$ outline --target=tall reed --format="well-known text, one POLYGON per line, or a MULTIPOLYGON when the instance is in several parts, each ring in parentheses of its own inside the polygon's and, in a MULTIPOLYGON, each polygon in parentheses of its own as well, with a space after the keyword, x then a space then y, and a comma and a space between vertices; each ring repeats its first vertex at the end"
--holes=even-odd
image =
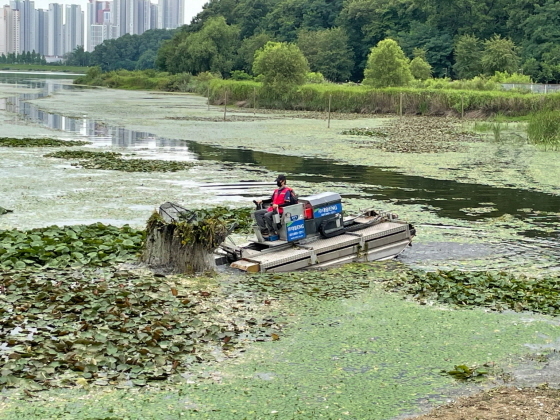
POLYGON ((528 140, 532 143, 544 147, 545 150, 560 150, 560 111, 556 110, 547 110, 545 111, 537 112, 530 115, 529 122, 527 126, 527 132, 528 140))

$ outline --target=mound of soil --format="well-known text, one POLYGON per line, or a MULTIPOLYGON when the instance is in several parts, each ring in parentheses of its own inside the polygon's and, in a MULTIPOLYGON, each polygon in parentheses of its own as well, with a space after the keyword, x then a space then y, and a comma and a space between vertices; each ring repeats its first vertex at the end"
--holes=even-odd
POLYGON ((560 420, 560 390, 543 387, 534 389, 523 389, 512 387, 502 387, 459 399, 452 403, 437 408, 427 414, 414 418, 414 420, 513 420, 560 420))

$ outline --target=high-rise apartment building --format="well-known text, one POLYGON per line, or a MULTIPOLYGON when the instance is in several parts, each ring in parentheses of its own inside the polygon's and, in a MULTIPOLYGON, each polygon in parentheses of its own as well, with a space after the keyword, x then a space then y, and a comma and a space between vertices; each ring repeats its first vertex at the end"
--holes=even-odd
POLYGON ((133 34, 137 34, 139 35, 150 29, 152 29, 150 25, 151 21, 151 5, 150 0, 136 0, 135 15, 135 20, 133 30, 134 30, 133 34))
POLYGON ((20 13, 19 9, 14 9, 13 4, 9 5, 5 5, 2 9, 0 15, 0 54, 18 53, 21 51, 20 34, 20 13))
POLYGON ((64 45, 63 49, 64 53, 71 52, 75 50, 79 46, 84 46, 83 22, 84 20, 83 13, 81 10, 81 6, 73 4, 71 5, 66 5, 65 10, 64 39, 64 45))
POLYGON ((5 56, 7 53, 7 35, 6 31, 7 19, 7 14, 9 10, 9 6, 5 6, 0 9, 0 55, 4 54, 5 56))
POLYGON ((36 52, 41 55, 44 56, 48 54, 48 10, 38 9, 36 18, 37 26, 37 41, 36 52))
POLYGON ((113 37, 111 32, 112 24, 112 14, 111 10, 112 6, 112 2, 106 1, 90 0, 88 6, 87 42, 87 51, 93 51, 95 47, 107 39, 111 39, 113 37))
POLYGON ((150 3, 150 27, 151 29, 155 29, 159 28, 158 23, 158 6, 159 5, 150 3))
POLYGON ((158 0, 158 28, 163 29, 174 29, 184 24, 184 0, 158 0))
POLYGON ((34 1, 25 0, 21 1, 17 1, 20 13, 20 51, 18 52, 36 51, 37 47, 36 46, 38 38, 37 30, 35 5, 34 1))
MULTIPOLYGON (((114 0, 113 5, 113 24, 112 31, 115 38, 128 34, 134 34, 139 35, 150 29, 155 29, 159 27, 158 24, 159 8, 155 14, 156 6, 151 4, 150 0, 114 0)), ((183 11, 176 10, 175 13, 183 13, 183 11)))
POLYGON ((62 57, 64 53, 63 46, 64 48, 63 25, 63 9, 61 4, 55 3, 49 4, 48 17, 48 46, 47 55, 53 57, 62 57))

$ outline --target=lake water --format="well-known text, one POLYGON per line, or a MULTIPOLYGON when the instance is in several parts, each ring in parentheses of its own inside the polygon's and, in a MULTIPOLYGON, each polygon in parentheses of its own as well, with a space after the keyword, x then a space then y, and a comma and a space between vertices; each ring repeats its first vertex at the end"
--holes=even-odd
MULTIPOLYGON (((293 169, 291 178, 308 182, 329 182, 340 183, 341 187, 351 184, 367 185, 362 190, 373 198, 380 200, 394 200, 401 204, 410 203, 426 206, 426 211, 432 212, 439 217, 468 220, 476 220, 500 217, 506 214, 525 219, 530 218, 539 227, 555 227, 559 221, 557 216, 542 216, 542 212, 557 212, 560 208, 560 196, 538 192, 452 181, 405 175, 398 172, 376 167, 351 165, 318 158, 308 158, 286 155, 272 155, 265 152, 237 148, 233 149, 217 147, 190 141, 158 137, 150 133, 130 130, 123 127, 113 127, 92 118, 73 118, 43 111, 26 101, 53 94, 63 89, 69 90, 88 89, 60 83, 61 78, 68 79, 67 75, 49 75, 0 73, 0 82, 33 88, 34 93, 25 93, 12 98, 0 99, 0 109, 18 114, 23 122, 31 121, 89 141, 98 146, 110 146, 135 149, 150 149, 161 158, 167 159, 166 151, 173 151, 173 160, 212 160, 265 166, 269 171, 280 172, 287 166, 293 169), (462 208, 489 208, 491 211, 467 213, 462 208), (533 209, 528 214, 527 209, 533 209)), ((529 230, 519 233, 529 236, 554 236, 558 233, 529 230)))

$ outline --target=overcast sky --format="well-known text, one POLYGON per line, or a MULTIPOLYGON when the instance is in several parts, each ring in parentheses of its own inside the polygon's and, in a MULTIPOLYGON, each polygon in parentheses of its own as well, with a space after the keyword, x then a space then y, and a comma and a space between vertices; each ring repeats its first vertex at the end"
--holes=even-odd
MULTIPOLYGON (((185 0, 185 22, 186 24, 190 23, 191 19, 202 10, 202 6, 210 0, 185 0)), ((81 5, 82 9, 87 16, 87 8, 88 0, 35 0, 35 9, 43 9, 47 10, 50 3, 69 4, 76 4, 81 5)), ((9 4, 9 0, 4 0, 6 1, 0 3, 5 4, 3 3, 9 4)), ((152 3, 157 3, 157 0, 152 0, 152 3)))

